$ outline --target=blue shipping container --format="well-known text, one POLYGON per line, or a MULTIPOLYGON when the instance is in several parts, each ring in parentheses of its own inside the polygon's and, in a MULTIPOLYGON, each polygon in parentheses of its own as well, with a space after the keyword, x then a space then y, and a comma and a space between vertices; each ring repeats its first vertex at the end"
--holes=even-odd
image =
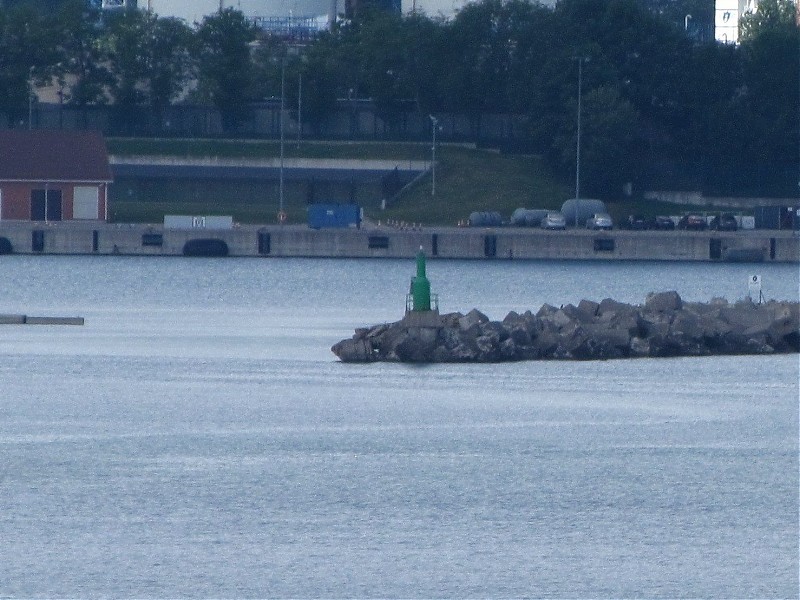
POLYGON ((329 228, 335 228, 360 227, 361 219, 361 210, 359 206, 355 204, 340 204, 316 203, 308 206, 308 223, 309 227, 314 229, 329 228))

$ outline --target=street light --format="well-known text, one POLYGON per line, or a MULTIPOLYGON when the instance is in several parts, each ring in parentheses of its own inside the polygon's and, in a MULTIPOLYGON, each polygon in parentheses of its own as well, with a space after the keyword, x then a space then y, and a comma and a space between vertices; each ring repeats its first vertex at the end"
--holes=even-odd
POLYGON ((33 81, 34 68, 32 65, 29 70, 29 75, 28 82, 29 86, 28 95, 28 129, 31 130, 32 128, 33 112, 34 86, 33 81))
POLYGON ((578 74, 577 117, 576 161, 575 208, 575 227, 578 228, 578 209, 580 194, 580 171, 581 149, 581 132, 582 110, 582 63, 590 61, 589 57, 574 57, 578 62, 578 74))
POLYGON ((431 195, 435 197, 436 181, 436 134, 438 126, 438 119, 432 115, 429 115, 432 125, 432 159, 431 163, 432 179, 432 188, 431 195))
POLYGON ((298 112, 297 145, 297 149, 299 150, 301 141, 302 133, 302 70, 298 75, 298 112))
POLYGON ((281 99, 279 120, 280 138, 280 163, 279 186, 279 220, 282 224, 285 219, 284 212, 284 141, 285 143, 284 126, 285 94, 285 80, 286 58, 282 56, 281 65, 281 99))

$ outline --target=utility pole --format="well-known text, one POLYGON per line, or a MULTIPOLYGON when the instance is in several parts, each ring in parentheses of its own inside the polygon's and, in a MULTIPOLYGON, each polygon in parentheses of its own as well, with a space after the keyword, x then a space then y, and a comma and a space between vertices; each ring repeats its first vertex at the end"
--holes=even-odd
POLYGON ((279 182, 279 210, 278 217, 281 224, 285 221, 286 217, 284 210, 284 159, 285 155, 284 150, 285 141, 284 128, 285 94, 285 81, 286 57, 282 55, 281 62, 281 97, 279 121, 280 137, 280 159, 279 182))
POLYGON ((299 150, 301 141, 302 131, 302 72, 300 72, 298 76, 298 119, 297 142, 297 149, 299 150))
POLYGON ((576 158, 575 209, 575 227, 578 228, 580 193, 580 172, 581 150, 581 143, 582 103, 582 67, 583 63, 588 61, 590 57, 575 57, 578 62, 578 83, 577 106, 577 125, 576 158))
POLYGON ((435 197, 436 191, 436 136, 438 125, 438 119, 432 115, 428 115, 432 123, 432 159, 431 164, 432 178, 432 182, 431 195, 435 197))
POLYGON ((29 85, 28 94, 28 129, 32 130, 33 112, 34 88, 33 82, 33 78, 34 68, 32 65, 29 70, 29 76, 28 81, 29 85))

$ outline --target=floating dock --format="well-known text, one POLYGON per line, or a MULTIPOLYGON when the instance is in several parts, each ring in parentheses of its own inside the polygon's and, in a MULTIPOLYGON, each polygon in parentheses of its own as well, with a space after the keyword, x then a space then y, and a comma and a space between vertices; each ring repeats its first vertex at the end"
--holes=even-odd
POLYGON ((84 325, 84 317, 62 317, 40 316, 31 316, 15 314, 0 314, 0 325, 63 325, 80 326, 84 325))

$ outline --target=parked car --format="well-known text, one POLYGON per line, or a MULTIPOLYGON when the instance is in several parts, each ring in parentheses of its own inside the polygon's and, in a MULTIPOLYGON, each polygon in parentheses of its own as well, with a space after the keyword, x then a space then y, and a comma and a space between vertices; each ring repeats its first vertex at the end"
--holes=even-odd
POLYGON ((613 229, 613 222, 611 217, 606 213, 595 213, 592 217, 587 220, 586 225, 587 229, 598 230, 609 230, 613 229))
POLYGON ((499 212, 493 211, 475 211, 470 214, 468 220, 469 227, 498 227, 502 225, 502 218, 499 212))
POLYGON ((670 217, 666 216, 656 216, 652 223, 652 229, 666 231, 671 231, 675 229, 675 222, 670 217))
POLYGON ((689 230, 703 230, 707 229, 707 222, 705 217, 697 213, 689 213, 681 218, 678 224, 678 229, 689 230))
POLYGON ((626 224, 628 229, 635 230, 644 230, 650 228, 650 222, 640 215, 629 215, 626 224))
POLYGON ((726 231, 736 231, 738 228, 738 223, 733 215, 729 213, 724 213, 714 217, 711 221, 709 226, 711 230, 726 231))
POLYGON ((559 212, 550 212, 542 219, 541 226, 543 229, 554 230, 562 230, 566 229, 566 221, 563 215, 559 212))

